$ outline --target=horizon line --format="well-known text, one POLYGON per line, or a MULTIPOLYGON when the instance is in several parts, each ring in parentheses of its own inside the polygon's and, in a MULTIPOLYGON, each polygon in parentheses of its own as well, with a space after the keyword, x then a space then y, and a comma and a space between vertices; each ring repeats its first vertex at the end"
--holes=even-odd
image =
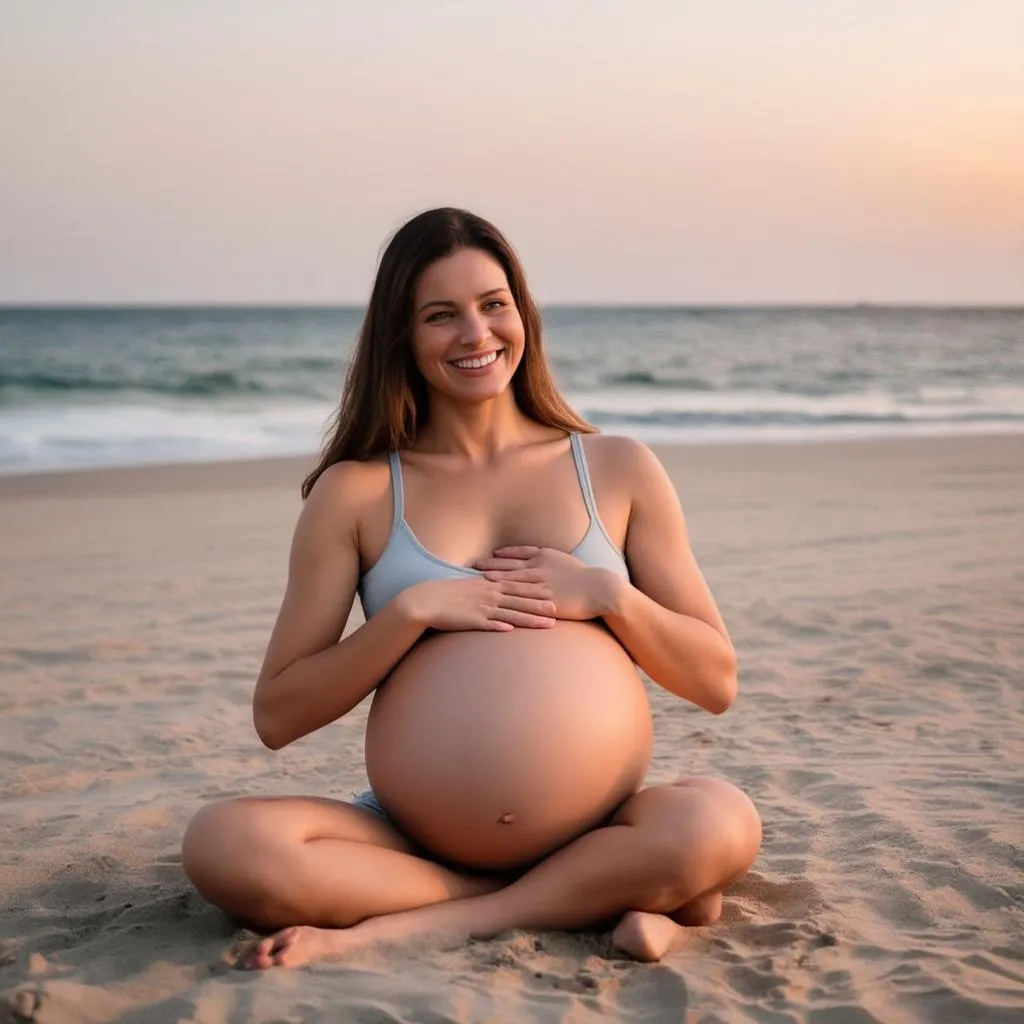
MULTIPOLYGON (((942 310, 981 311, 1024 311, 1024 299, 1005 301, 969 302, 909 301, 801 301, 702 302, 680 301, 564 301, 536 302, 540 309, 674 310, 683 311, 762 311, 817 310, 846 311, 861 310, 942 310)), ((225 310, 308 311, 366 310, 367 302, 250 302, 226 300, 206 301, 67 301, 11 302, 0 300, 0 312, 67 311, 122 311, 225 310)))

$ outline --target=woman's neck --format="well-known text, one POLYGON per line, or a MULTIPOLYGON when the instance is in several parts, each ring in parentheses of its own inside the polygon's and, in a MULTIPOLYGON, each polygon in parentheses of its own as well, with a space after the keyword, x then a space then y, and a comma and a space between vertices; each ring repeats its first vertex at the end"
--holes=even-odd
POLYGON ((538 440, 546 432, 546 428, 527 417, 518 407, 510 391, 493 400, 473 405, 456 404, 432 400, 427 425, 417 438, 414 447, 414 451, 462 456, 472 463, 485 463, 504 451, 538 440))

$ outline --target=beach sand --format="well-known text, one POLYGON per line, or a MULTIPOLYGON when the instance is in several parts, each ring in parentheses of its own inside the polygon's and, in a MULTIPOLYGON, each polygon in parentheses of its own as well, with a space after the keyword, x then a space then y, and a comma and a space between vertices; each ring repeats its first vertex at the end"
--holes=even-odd
POLYGON ((1010 1022, 1024 1014, 1024 436, 827 444, 658 448, 687 510, 694 548, 730 628, 742 661, 740 698, 727 715, 714 717, 651 687, 657 742, 649 782, 690 774, 718 774, 747 790, 765 819, 763 851, 752 872, 729 892, 721 923, 695 930, 658 965, 641 965, 612 956, 607 935, 515 934, 442 953, 426 949, 366 953, 346 965, 259 974, 231 968, 242 931, 193 893, 181 870, 179 844, 186 821, 205 802, 240 794, 319 794, 345 798, 363 786, 362 740, 366 708, 276 754, 261 747, 251 725, 251 691, 281 596, 304 462, 293 459, 0 478, 0 738, 4 795, 0 825, 0 1020, 53 1022, 404 1021, 869 1022, 1010 1022))

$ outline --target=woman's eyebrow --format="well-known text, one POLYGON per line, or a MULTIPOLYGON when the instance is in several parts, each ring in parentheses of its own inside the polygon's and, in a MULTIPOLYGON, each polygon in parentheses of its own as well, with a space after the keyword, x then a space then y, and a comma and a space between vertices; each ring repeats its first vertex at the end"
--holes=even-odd
MULTIPOLYGON (((451 300, 432 300, 423 304, 416 312, 420 313, 429 307, 434 306, 454 307, 458 304, 451 300)), ((501 292, 508 292, 508 289, 504 287, 498 287, 487 291, 477 296, 478 301, 501 292)))

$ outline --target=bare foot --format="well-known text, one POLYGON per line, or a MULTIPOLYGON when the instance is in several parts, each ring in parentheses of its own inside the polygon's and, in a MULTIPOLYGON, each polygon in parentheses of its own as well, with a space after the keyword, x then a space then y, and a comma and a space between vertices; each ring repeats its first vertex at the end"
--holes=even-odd
POLYGON ((701 895, 670 914, 671 918, 681 925, 692 927, 706 926, 714 923, 721 917, 723 905, 723 896, 721 891, 714 891, 701 895))
POLYGON ((664 915, 639 911, 629 911, 623 917, 612 933, 611 940, 613 947, 640 961, 650 962, 659 961, 676 939, 683 934, 680 926, 670 918, 664 915))
POLYGON ((292 926, 279 931, 255 944, 239 961, 239 965, 247 969, 265 969, 275 966, 293 967, 323 960, 337 959, 362 945, 352 933, 356 929, 327 929, 310 926, 292 926))

